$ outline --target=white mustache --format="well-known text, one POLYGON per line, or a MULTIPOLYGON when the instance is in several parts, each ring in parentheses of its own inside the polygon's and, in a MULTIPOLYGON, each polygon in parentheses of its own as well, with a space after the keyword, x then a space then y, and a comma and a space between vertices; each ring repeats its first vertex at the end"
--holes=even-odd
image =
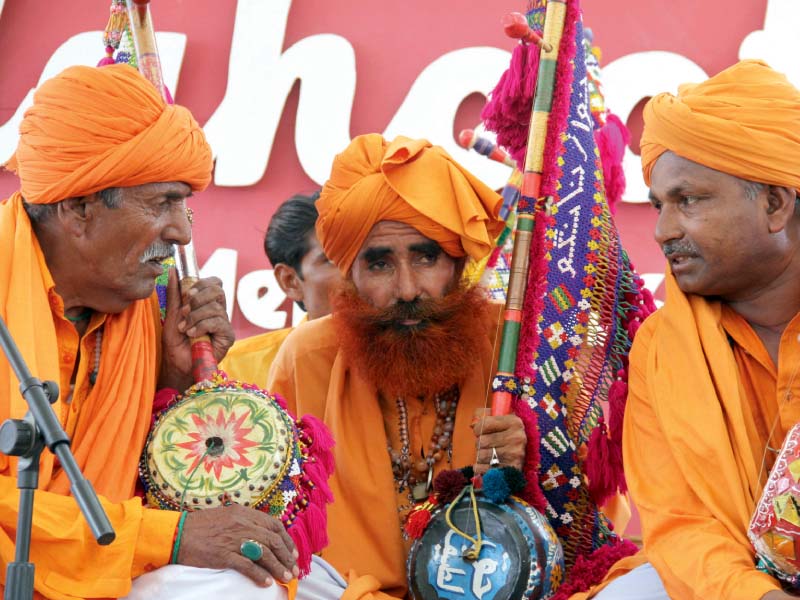
POLYGON ((147 248, 140 259, 140 263, 145 263, 154 259, 163 260, 172 256, 173 255, 174 245, 166 242, 158 241, 147 248))

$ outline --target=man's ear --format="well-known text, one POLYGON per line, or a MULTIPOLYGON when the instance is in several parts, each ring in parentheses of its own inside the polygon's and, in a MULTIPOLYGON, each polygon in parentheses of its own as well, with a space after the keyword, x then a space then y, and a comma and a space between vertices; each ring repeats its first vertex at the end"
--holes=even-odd
POLYGON ((770 233, 775 233, 784 230, 795 214, 797 198, 797 193, 793 188, 769 185, 767 192, 767 216, 769 229, 770 233))
POLYGON ((67 230, 76 235, 82 235, 86 229, 87 225, 91 222, 99 200, 99 193, 95 193, 86 196, 66 199, 58 203, 57 208, 57 218, 67 230))
POLYGON ((284 263, 278 263, 274 268, 274 274, 279 286, 283 291, 292 301, 302 303, 304 298, 304 283, 294 268, 284 263))

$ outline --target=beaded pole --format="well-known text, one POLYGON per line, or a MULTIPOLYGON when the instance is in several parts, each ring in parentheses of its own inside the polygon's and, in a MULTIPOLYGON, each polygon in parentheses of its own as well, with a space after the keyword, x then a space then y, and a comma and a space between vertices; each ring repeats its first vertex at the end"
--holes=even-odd
MULTIPOLYGON (((520 199, 518 205, 517 221, 499 357, 495 389, 492 396, 492 414, 497 415, 511 414, 514 390, 517 386, 513 384, 522 317, 522 311, 528 279, 530 249, 536 221, 543 221, 545 207, 551 199, 540 196, 543 162, 549 114, 552 103, 558 53, 564 26, 566 11, 566 0, 551 0, 547 3, 543 40, 539 44, 541 48, 536 91, 532 110, 520 199)), ((508 35, 519 39, 536 41, 532 31, 523 30, 517 18, 509 17, 503 21, 508 35)), ((525 27, 529 29, 525 19, 525 27)))
MULTIPOLYGON (((138 59, 138 68, 141 74, 155 86, 166 102, 172 103, 163 80, 163 77, 149 5, 151 0, 127 0, 128 17, 138 59)), ((192 365, 192 372, 195 382, 209 380, 218 369, 211 342, 207 334, 191 339, 192 365)), ((191 241, 183 246, 177 245, 175 251, 175 261, 182 292, 185 296, 199 278, 199 272, 193 242, 191 241)))

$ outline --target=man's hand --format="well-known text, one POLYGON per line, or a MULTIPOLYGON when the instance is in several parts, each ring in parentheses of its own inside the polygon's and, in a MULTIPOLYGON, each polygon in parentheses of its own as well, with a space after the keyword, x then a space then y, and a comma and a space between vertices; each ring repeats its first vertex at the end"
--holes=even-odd
POLYGON ((173 387, 181 392, 193 384, 191 372, 191 338, 206 335, 210 337, 216 361, 222 360, 235 339, 233 329, 227 316, 225 297, 221 281, 215 277, 198 280, 190 290, 184 290, 183 301, 180 293, 177 276, 173 268, 168 276, 166 316, 162 336, 162 360, 159 387, 173 387))
POLYGON ((488 470, 494 449, 500 462, 500 466, 511 466, 521 470, 525 460, 527 439, 522 421, 515 415, 490 416, 487 409, 477 409, 472 428, 477 439, 477 455, 475 471, 481 474, 488 470))
POLYGON ((786 592, 779 590, 775 590, 767 593, 761 597, 761 600, 793 600, 798 597, 793 595, 786 592))
POLYGON ((213 569, 233 569, 248 577, 259 585, 268 586, 276 579, 286 583, 300 574, 296 564, 297 552, 281 521, 260 511, 234 504, 226 506, 191 512, 186 516, 177 559, 178 564, 213 569), (256 562, 241 555, 240 546, 246 540, 253 540, 263 545, 263 557, 256 562))

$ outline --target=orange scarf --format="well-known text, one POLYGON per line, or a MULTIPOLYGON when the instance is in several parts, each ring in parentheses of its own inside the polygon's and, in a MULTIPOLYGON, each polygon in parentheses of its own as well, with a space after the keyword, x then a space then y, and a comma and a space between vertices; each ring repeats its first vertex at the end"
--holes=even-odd
MULTIPOLYGON (((157 324, 150 299, 133 303, 124 313, 108 316, 105 322, 100 367, 96 384, 82 403, 75 431, 68 432, 73 441, 72 448, 79 466, 99 494, 118 502, 132 497, 136 480, 139 455, 148 431, 156 380, 157 324)), ((17 192, 0 206, 0 311, 32 374, 41 379, 59 381, 59 365, 58 346, 46 282, 51 278, 42 272, 43 256, 17 192)), ((0 358, 0 419, 21 418, 27 410, 17 379, 5 358, 0 358)), ((46 450, 41 459, 40 488, 65 495, 69 493, 69 482, 63 470, 53 475, 54 456, 46 450)), ((63 402, 69 390, 61 390, 59 401, 53 406, 63 425, 71 407, 63 402)), ((12 476, 16 473, 15 460, 1 457, 0 473, 12 476)))

